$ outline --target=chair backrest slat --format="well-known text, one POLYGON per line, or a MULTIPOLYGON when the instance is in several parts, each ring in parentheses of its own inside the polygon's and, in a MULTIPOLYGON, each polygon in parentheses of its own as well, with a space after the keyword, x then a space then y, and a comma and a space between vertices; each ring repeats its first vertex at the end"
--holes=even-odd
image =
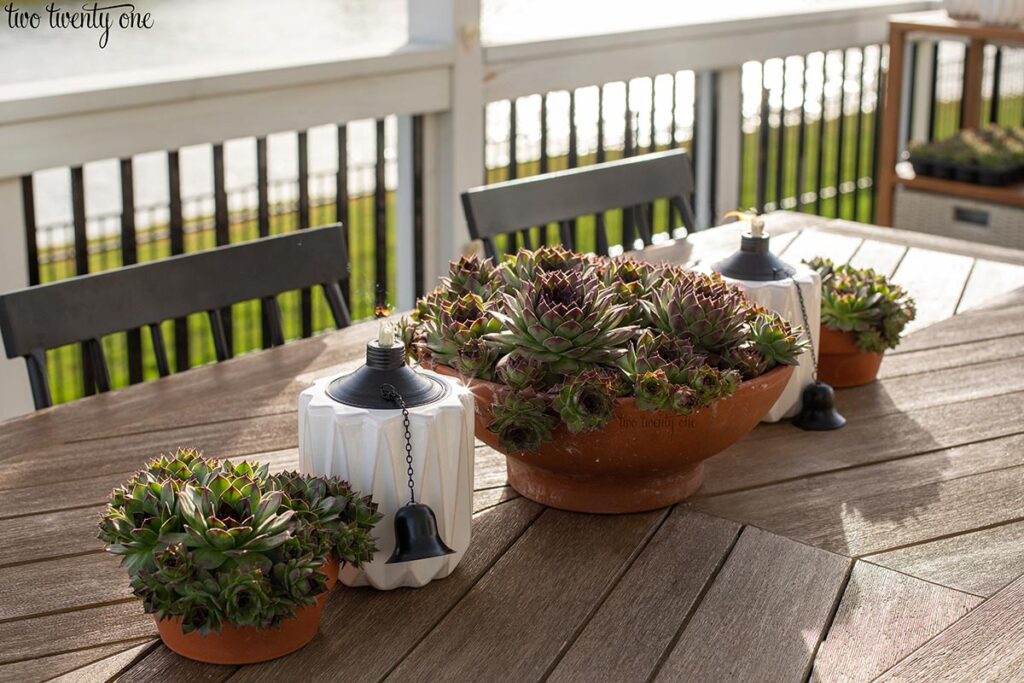
POLYGON ((693 191, 693 175, 687 155, 684 150, 672 150, 574 169, 503 182, 472 189, 462 194, 463 206, 472 238, 483 240, 489 253, 493 255, 493 238, 535 226, 559 222, 562 239, 570 247, 572 235, 565 222, 586 215, 601 215, 607 210, 624 209, 624 223, 635 225, 645 243, 650 243, 651 230, 641 207, 659 199, 668 199, 679 209, 685 227, 690 231, 695 228, 689 198, 693 191))
POLYGON ((84 342, 99 391, 109 390, 109 374, 99 339, 109 334, 150 326, 159 374, 169 374, 169 364, 159 323, 204 311, 208 313, 218 361, 232 357, 223 312, 238 302, 261 299, 270 311, 272 343, 284 343, 280 316, 275 297, 280 293, 322 284, 338 328, 351 323, 338 283, 348 279, 348 256, 340 223, 218 248, 23 289, 0 296, 0 329, 8 357, 26 357, 37 408, 50 404, 43 351, 78 342, 84 342))

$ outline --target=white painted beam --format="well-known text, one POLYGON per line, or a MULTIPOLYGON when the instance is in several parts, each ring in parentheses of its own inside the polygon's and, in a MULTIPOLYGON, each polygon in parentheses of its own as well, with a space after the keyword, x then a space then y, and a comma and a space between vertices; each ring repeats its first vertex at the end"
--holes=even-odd
MULTIPOLYGON (((27 254, 20 177, 0 179, 0 294, 25 287, 29 285, 27 254)), ((8 359, 5 354, 0 354, 0 421, 31 411, 33 407, 25 363, 22 358, 8 359)), ((51 312, 56 316, 60 312, 51 312)))

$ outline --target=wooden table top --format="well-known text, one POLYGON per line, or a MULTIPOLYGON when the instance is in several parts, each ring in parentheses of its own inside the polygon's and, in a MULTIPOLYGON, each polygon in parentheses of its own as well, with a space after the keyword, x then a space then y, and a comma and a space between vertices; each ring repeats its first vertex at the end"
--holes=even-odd
MULTIPOLYGON (((310 379, 359 364, 369 329, 365 324, 0 423, 0 680, 229 680, 649 680, 860 681, 882 676, 894 680, 1007 680, 1024 678, 1024 295, 1024 253, 892 230, 780 212, 769 217, 774 249, 791 262, 819 254, 890 273, 919 300, 914 333, 885 358, 879 383, 836 392, 848 426, 832 433, 802 432, 788 424, 762 425, 738 444, 708 461, 705 486, 688 503, 644 514, 599 517, 547 509, 519 496, 506 485, 503 456, 477 445, 473 542, 455 574, 421 589, 386 592, 338 587, 330 597, 319 634, 306 649, 280 660, 244 668, 202 665, 174 656, 155 639, 155 625, 131 595, 126 575, 96 539, 96 523, 106 494, 146 459, 180 445, 196 445, 212 456, 253 458, 283 469, 297 464, 296 398, 310 379)), ((728 226, 692 236, 692 258, 708 263, 732 251, 738 230, 728 226)), ((652 253, 677 259, 686 248, 674 244, 652 253)))

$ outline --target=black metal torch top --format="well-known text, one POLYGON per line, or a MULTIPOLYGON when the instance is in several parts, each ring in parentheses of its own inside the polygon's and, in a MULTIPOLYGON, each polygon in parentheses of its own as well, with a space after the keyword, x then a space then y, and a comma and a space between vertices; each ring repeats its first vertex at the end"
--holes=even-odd
POLYGON ((381 346, 378 340, 369 341, 366 348, 366 364, 353 372, 333 380, 328 386, 327 393, 332 399, 340 403, 360 408, 390 410, 398 409, 396 404, 382 395, 382 385, 391 385, 398 394, 402 396, 407 407, 413 407, 433 402, 443 397, 447 392, 447 385, 437 378, 417 372, 406 365, 406 346, 397 338, 391 346, 381 346))

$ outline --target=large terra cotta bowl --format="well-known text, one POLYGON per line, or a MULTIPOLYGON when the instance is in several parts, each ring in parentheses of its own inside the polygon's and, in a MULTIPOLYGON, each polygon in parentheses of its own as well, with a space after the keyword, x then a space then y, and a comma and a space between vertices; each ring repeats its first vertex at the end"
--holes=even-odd
POLYGON ((853 387, 868 384, 876 379, 884 354, 866 352, 860 349, 856 344, 852 333, 831 330, 823 325, 820 329, 820 349, 818 371, 819 379, 835 388, 853 387))
POLYGON ((160 620, 154 616, 161 640, 171 650, 184 657, 205 663, 231 665, 249 664, 271 660, 291 653, 305 646, 318 632, 324 605, 331 589, 337 583, 339 567, 337 561, 330 561, 320 570, 328 576, 328 591, 317 596, 315 605, 296 610, 294 617, 283 621, 280 628, 261 629, 254 627, 240 627, 224 624, 219 634, 214 633, 204 636, 196 631, 185 634, 181 628, 182 618, 178 617, 160 620))
MULTIPOLYGON (((782 393, 795 367, 782 365, 757 378, 743 382, 733 396, 718 400, 686 417, 663 411, 654 412, 638 410, 634 398, 618 398, 613 421, 596 431, 572 434, 562 423, 554 431, 552 440, 543 443, 537 452, 509 452, 499 446, 497 435, 487 429, 492 401, 502 385, 476 379, 462 378, 477 398, 475 436, 507 457, 508 483, 523 496, 551 507, 587 513, 625 513, 651 510, 677 503, 694 493, 704 480, 703 461, 733 444, 758 424, 782 393)), ((448 366, 434 366, 435 372, 460 376, 448 366)))

